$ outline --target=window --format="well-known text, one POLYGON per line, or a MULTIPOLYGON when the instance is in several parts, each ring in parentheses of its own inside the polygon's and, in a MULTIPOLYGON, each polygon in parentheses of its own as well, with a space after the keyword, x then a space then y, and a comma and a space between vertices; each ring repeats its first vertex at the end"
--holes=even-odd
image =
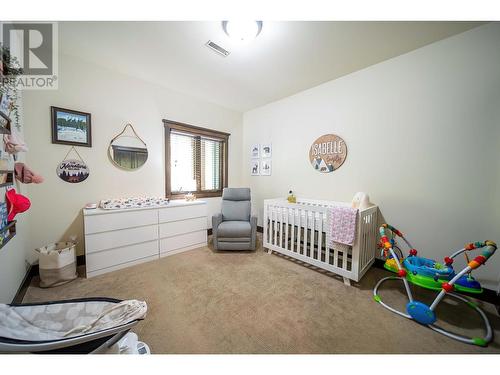
POLYGON ((228 138, 230 134, 171 121, 163 120, 165 129, 166 196, 173 199, 183 198, 186 193, 192 192, 198 197, 214 197, 222 195, 222 189, 227 186, 228 138))

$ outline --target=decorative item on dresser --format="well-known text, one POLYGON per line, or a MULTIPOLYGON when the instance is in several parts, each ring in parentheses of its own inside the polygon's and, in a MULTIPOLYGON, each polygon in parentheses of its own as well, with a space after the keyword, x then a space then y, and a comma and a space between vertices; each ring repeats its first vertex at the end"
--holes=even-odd
POLYGON ((206 202, 197 200, 192 202, 178 200, 170 202, 168 206, 114 210, 94 209, 84 209, 85 256, 87 277, 91 277, 134 265, 207 245, 207 211, 206 202))

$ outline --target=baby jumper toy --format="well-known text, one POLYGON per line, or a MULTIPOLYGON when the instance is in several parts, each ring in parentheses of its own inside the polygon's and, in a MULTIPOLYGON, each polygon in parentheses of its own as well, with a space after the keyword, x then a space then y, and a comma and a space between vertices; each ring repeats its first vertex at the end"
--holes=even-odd
POLYGON ((470 344, 485 346, 492 340, 493 335, 491 326, 486 315, 475 303, 460 295, 453 293, 454 290, 461 292, 476 293, 482 293, 481 285, 471 275, 471 271, 484 264, 496 251, 497 245, 491 241, 469 243, 463 248, 444 258, 444 265, 433 260, 417 256, 417 252, 400 231, 388 224, 383 224, 379 230, 381 238, 380 242, 382 249, 382 254, 386 259, 384 267, 390 271, 397 273, 397 277, 391 276, 381 279, 373 289, 374 300, 387 309, 399 315, 416 321, 421 324, 426 325, 433 330, 453 339, 470 344), (486 329, 485 338, 477 337, 471 338, 450 332, 434 324, 437 319, 435 311, 438 305, 446 295, 465 303, 476 311, 483 319, 486 329), (409 300, 406 306, 406 313, 399 311, 384 303, 378 294, 379 287, 387 280, 402 280, 409 300), (427 289, 440 291, 430 306, 422 302, 414 300, 412 294, 409 283, 417 285, 427 289), (459 272, 455 272, 452 265, 455 257, 463 253, 467 261, 467 266, 459 272), (395 239, 396 236, 400 237, 410 249, 409 254, 405 259, 395 239), (482 254, 470 261, 466 252, 482 248, 482 254), (387 228, 391 233, 386 233, 387 228))

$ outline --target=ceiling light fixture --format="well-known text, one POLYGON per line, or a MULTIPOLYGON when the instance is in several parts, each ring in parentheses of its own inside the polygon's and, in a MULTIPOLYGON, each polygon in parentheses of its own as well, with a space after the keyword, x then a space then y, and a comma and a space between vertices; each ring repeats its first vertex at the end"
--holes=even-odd
POLYGON ((222 27, 224 31, 230 38, 243 42, 251 40, 257 37, 260 33, 262 29, 263 23, 262 21, 222 21, 222 27))

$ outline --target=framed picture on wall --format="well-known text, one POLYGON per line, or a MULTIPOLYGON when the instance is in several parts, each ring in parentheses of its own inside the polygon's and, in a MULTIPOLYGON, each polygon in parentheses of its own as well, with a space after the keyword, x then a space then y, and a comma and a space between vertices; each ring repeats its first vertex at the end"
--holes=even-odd
POLYGON ((262 176, 271 176, 272 168, 272 163, 271 159, 262 159, 261 164, 261 170, 260 172, 262 176))
POLYGON ((256 176, 260 175, 260 163, 259 159, 253 159, 255 160, 251 160, 251 174, 252 176, 256 176))
POLYGON ((259 158, 260 156, 260 144, 253 144, 251 147, 251 158, 259 158))
POLYGON ((272 157, 272 146, 269 142, 269 144, 262 144, 261 149, 261 157, 264 158, 268 158, 272 157))
POLYGON ((51 106, 51 115, 52 143, 57 144, 63 144, 77 146, 91 147, 91 114, 83 112, 56 107, 51 106))

